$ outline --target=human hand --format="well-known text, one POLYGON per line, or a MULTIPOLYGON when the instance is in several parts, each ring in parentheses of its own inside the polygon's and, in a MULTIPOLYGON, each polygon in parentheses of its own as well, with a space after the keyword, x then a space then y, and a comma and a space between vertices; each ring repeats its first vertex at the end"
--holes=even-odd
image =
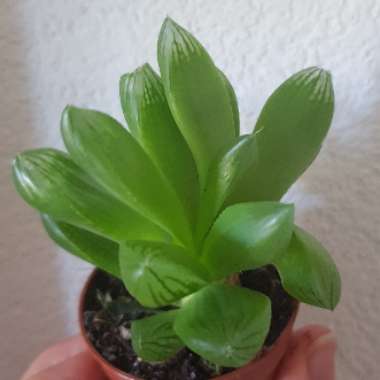
MULTIPOLYGON (((335 374, 334 356, 336 349, 336 342, 330 330, 322 326, 312 326, 307 326, 295 332, 292 336, 289 349, 282 361, 272 380, 334 380, 335 374)), ((102 380, 106 380, 100 368, 87 350, 84 342, 81 337, 77 336, 68 339, 50 348, 39 356, 32 364, 24 375, 21 380, 76 380, 81 379, 102 380)))
POLYGON ((327 327, 316 325, 310 325, 302 328, 295 332, 291 338, 289 349, 282 360, 276 374, 272 380, 335 380, 335 354, 337 346, 335 338, 331 331, 327 327))
POLYGON ((35 359, 24 375, 20 380, 85 380, 89 379, 94 380, 106 380, 106 378, 98 365, 87 350, 86 345, 81 336, 74 336, 49 348, 35 359))

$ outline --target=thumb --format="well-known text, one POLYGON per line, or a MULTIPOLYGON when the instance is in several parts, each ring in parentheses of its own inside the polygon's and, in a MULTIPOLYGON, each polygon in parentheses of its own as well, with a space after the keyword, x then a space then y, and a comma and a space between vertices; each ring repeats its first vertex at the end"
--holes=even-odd
POLYGON ((280 368, 274 378, 276 380, 334 380, 335 376, 335 365, 334 360, 336 348, 336 341, 331 331, 324 327, 315 325, 305 327, 296 332, 292 338, 289 349, 281 363, 280 368))

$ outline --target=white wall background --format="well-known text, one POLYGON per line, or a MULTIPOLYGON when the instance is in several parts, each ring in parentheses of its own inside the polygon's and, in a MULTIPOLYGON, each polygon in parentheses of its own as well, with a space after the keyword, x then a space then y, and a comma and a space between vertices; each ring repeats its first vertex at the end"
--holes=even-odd
POLYGON ((339 379, 377 379, 380 373, 380 205, 380 2, 375 0, 255 0, 195 0, 191 1, 157 0, 0 0, 0 129, 1 133, 0 284, 0 371, 2 379, 16 379, 34 355, 48 344, 76 331, 76 297, 88 267, 58 250, 44 234, 37 217, 17 196, 10 183, 9 162, 16 153, 28 147, 47 146, 61 146, 58 125, 61 111, 67 103, 98 108, 121 119, 117 88, 119 76, 146 61, 154 64, 157 33, 164 17, 168 14, 196 34, 231 80, 236 89, 240 104, 243 130, 250 131, 265 99, 278 84, 295 71, 311 65, 320 65, 332 71, 336 89, 336 113, 333 127, 319 158, 287 198, 296 201, 298 222, 319 237, 331 251, 339 266, 343 277, 343 300, 334 314, 304 306, 299 324, 312 321, 327 324, 335 330, 339 340, 338 367, 339 379))

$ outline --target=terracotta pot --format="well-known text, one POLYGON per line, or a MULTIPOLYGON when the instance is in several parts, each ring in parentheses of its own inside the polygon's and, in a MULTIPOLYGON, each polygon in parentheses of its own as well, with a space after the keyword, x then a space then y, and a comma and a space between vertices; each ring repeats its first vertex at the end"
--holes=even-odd
MULTIPOLYGON (((258 358, 247 364, 247 365, 227 374, 212 379, 215 380, 265 380, 270 378, 274 373, 278 365, 286 351, 292 331, 295 320, 298 312, 299 306, 297 305, 287 326, 272 347, 258 358)), ((96 269, 89 277, 86 282, 80 296, 79 311, 79 321, 81 334, 87 344, 89 350, 92 354, 95 360, 99 363, 109 380, 141 380, 140 378, 126 373, 116 368, 103 358, 96 350, 88 338, 85 329, 83 315, 86 295, 96 273, 96 269)))

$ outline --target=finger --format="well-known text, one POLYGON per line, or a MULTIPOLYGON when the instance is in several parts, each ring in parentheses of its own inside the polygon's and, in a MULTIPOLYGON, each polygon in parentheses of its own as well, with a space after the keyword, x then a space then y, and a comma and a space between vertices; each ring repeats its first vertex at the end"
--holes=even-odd
POLYGON ((24 375, 21 380, 28 378, 44 369, 57 364, 77 354, 86 350, 86 346, 84 340, 79 336, 73 336, 51 347, 39 355, 33 362, 24 375))
POLYGON ((318 339, 313 342, 308 351, 308 367, 311 379, 314 380, 322 379, 325 380, 334 380, 335 376, 335 354, 337 346, 335 337, 332 333, 328 333, 319 337, 318 339))
POLYGON ((331 332, 331 330, 325 326, 321 325, 313 324, 311 324, 300 328, 293 333, 292 339, 296 339, 301 336, 305 335, 309 338, 310 342, 311 342, 319 338, 320 336, 325 335, 331 332))
POLYGON ((299 329, 294 335, 295 340, 296 338, 302 336, 307 336, 309 340, 309 346, 307 352, 307 358, 309 375, 312 380, 317 380, 321 379, 328 380, 333 380, 335 377, 335 354, 337 346, 335 337, 331 330, 324 326, 318 325, 310 325, 299 329))
POLYGON ((274 377, 275 380, 312 380, 309 376, 307 362, 307 349, 310 343, 308 336, 305 334, 301 334, 303 335, 298 335, 292 338, 289 349, 282 360, 280 364, 279 369, 274 377))
POLYGON ((34 374, 30 377, 25 378, 25 380, 77 380, 81 379, 102 380, 106 380, 106 379, 100 368, 92 358, 90 353, 86 352, 81 352, 67 359, 34 374))
POLYGON ((290 348, 281 363, 280 368, 275 377, 276 380, 333 380, 335 376, 335 372, 334 357, 336 349, 336 340, 330 329, 323 326, 316 325, 312 325, 302 328, 293 334, 290 344, 290 348))

